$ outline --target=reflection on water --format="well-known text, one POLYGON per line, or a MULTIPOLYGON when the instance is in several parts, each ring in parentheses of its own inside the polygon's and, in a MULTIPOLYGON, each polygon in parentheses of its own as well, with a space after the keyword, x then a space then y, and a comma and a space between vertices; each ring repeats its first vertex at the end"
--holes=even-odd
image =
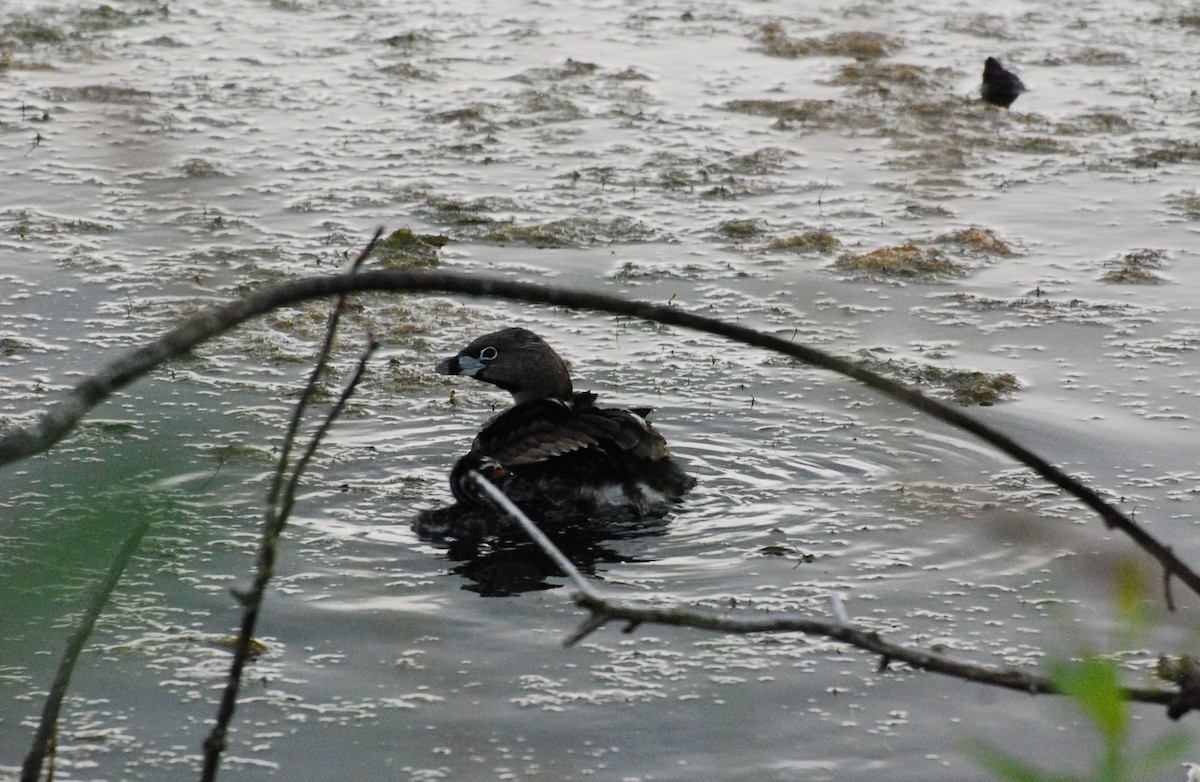
MULTIPOLYGON (((0 123, 7 177, 0 195, 2 417, 22 421, 70 383, 206 305, 270 281, 339 269, 380 223, 445 236, 444 268, 555 282, 699 310, 852 356, 863 350, 899 366, 1015 374, 1021 390, 976 415, 1118 498, 1194 560, 1197 317, 1195 95, 1178 53, 1194 49, 1195 21, 1166 7, 1068 2, 1054 7, 872 4, 846 9, 810 4, 456 4, 452 10, 364 1, 64 4, 19 0, 0 7, 0 75, 11 99, 0 123), (1031 89, 1007 112, 974 100, 985 56, 1014 68, 1031 89), (856 261, 920 258, 954 274, 907 277, 856 261)), ((359 297, 319 398, 332 398, 368 330, 386 346, 305 483, 266 608, 268 653, 253 665, 230 762, 240 777, 454 779, 968 779, 979 775, 948 735, 984 736, 1052 763, 1082 734, 1055 705, 901 672, 878 676, 873 660, 802 636, 717 637, 668 628, 597 632, 571 651, 558 646, 579 620, 555 571, 520 537, 500 530, 469 549, 415 535, 412 517, 450 500, 444 477, 504 395, 448 385, 431 367, 466 336, 518 323, 555 338, 580 385, 622 405, 655 407, 654 421, 700 482, 668 519, 576 529, 561 544, 602 588, 659 603, 825 615, 830 592, 843 593, 852 620, 903 642, 954 649, 993 664, 1039 665, 1072 623, 1103 639, 1113 620, 1098 599, 1124 546, 1072 503, 977 443, 839 379, 704 335, 586 313, 437 297, 359 297)), ((266 483, 283 424, 323 327, 326 305, 294 306, 217 341, 117 395, 52 455, 11 468, 2 477, 0 776, 12 773, 66 631, 125 514, 153 517, 151 532, 75 678, 58 745, 64 777, 175 779, 191 765, 226 659, 207 639, 228 637, 251 565, 266 483)), ((1139 671, 1172 645, 1152 639, 1127 665, 1139 671)), ((1191 633, 1187 605, 1162 635, 1191 633)))
MULTIPOLYGON (((487 597, 509 596, 529 591, 555 588, 560 585, 548 580, 566 577, 551 559, 520 530, 507 525, 506 529, 489 535, 484 539, 454 539, 442 541, 446 546, 448 559, 456 564, 452 571, 468 580, 463 588, 487 597)), ((601 519, 578 518, 571 521, 537 519, 553 544, 584 574, 594 576, 598 567, 619 563, 646 562, 644 558, 621 554, 618 542, 663 534, 667 521, 661 518, 601 519)))
MULTIPOLYGON (((513 595, 528 591, 553 588, 545 579, 566 576, 504 510, 481 495, 472 502, 456 501, 452 504, 418 511, 412 520, 412 529, 418 537, 445 549, 449 560, 462 563, 453 570, 471 581, 465 588, 487 597, 513 595)), ((585 505, 564 505, 525 494, 518 504, 547 535, 554 546, 574 563, 582 573, 595 574, 596 564, 630 561, 608 546, 609 542, 660 533, 666 524, 666 511, 644 514, 629 505, 598 509, 585 505)))

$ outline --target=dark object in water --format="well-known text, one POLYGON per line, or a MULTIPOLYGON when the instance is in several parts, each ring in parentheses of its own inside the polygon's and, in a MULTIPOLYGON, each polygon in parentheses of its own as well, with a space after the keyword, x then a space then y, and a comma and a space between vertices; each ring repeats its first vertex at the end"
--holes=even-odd
POLYGON ((484 475, 535 520, 562 523, 561 519, 659 516, 673 503, 677 503, 695 482, 669 453, 665 439, 646 421, 650 408, 626 409, 596 406, 596 394, 574 391, 566 364, 544 340, 526 329, 511 327, 479 338, 436 368, 440 373, 466 375, 511 392, 515 404, 489 421, 477 435, 470 451, 458 460, 449 478, 456 505, 420 514, 414 526, 425 537, 478 539, 504 526, 501 515, 467 475, 472 469, 484 475))
POLYGON ((982 99, 991 104, 1007 108, 1013 103, 1022 92, 1027 91, 1026 87, 1017 75, 1004 68, 996 58, 988 57, 985 61, 980 92, 982 99))

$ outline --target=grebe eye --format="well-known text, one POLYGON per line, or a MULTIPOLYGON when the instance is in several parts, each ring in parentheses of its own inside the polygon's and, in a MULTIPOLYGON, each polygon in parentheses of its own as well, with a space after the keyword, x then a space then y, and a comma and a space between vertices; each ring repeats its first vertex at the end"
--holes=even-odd
POLYGON ((478 359, 484 361, 489 361, 494 360, 498 355, 498 351, 493 347, 489 346, 480 351, 478 359))

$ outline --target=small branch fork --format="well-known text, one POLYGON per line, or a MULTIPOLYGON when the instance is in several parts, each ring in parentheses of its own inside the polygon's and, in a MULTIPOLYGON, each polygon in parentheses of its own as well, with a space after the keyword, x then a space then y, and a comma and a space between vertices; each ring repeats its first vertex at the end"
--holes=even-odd
MULTIPOLYGON (((885 671, 894 662, 960 679, 1033 694, 1062 694, 1050 679, 1014 669, 997 670, 886 641, 876 632, 854 628, 849 622, 816 620, 789 614, 775 614, 752 616, 732 616, 687 608, 657 606, 608 598, 594 587, 526 514, 480 473, 473 471, 468 474, 490 498, 513 519, 560 568, 576 590, 573 601, 590 612, 578 629, 564 640, 564 646, 573 645, 612 621, 625 622, 623 632, 630 633, 643 623, 677 626, 737 634, 792 632, 824 637, 879 655, 879 671, 885 671)), ((1125 688, 1124 695, 1128 700, 1167 706, 1170 718, 1177 719, 1193 709, 1200 709, 1200 687, 1185 683, 1176 691, 1153 688, 1125 688)), ((835 605, 834 614, 842 613, 835 605)))
MULTIPOLYGON (((250 590, 234 593, 243 606, 243 616, 226 686, 218 710, 216 721, 203 744, 202 782, 212 782, 216 779, 221 757, 227 745, 227 733, 235 711, 243 671, 251 656, 252 643, 266 588, 273 574, 278 542, 294 507, 296 492, 304 472, 331 425, 336 420, 363 377, 368 361, 379 345, 371 336, 353 374, 335 403, 324 417, 300 456, 292 464, 292 455, 300 429, 317 384, 327 367, 348 294, 341 294, 330 313, 324 340, 307 383, 293 411, 280 453, 267 498, 267 506, 254 581, 250 590)), ((355 274, 383 233, 381 228, 354 261, 348 275, 355 274)))

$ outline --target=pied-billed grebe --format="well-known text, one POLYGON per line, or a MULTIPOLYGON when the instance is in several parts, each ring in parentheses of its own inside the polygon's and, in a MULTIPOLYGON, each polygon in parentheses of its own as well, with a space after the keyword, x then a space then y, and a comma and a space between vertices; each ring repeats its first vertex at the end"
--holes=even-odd
POLYGON ((1003 67, 995 57, 988 57, 985 62, 980 93, 983 100, 991 104, 1007 108, 1027 89, 1019 77, 1003 67))
POLYGON ((477 507, 489 505, 466 473, 479 470, 527 512, 574 511, 585 514, 621 511, 640 515, 664 510, 671 503, 679 501, 695 482, 669 453, 665 439, 646 420, 650 408, 624 409, 597 407, 595 394, 575 392, 565 361, 541 338, 525 328, 511 327, 479 338, 437 367, 438 373, 469 376, 511 392, 515 404, 489 421, 477 435, 470 451, 458 461, 451 475, 452 492, 460 504, 477 507))

